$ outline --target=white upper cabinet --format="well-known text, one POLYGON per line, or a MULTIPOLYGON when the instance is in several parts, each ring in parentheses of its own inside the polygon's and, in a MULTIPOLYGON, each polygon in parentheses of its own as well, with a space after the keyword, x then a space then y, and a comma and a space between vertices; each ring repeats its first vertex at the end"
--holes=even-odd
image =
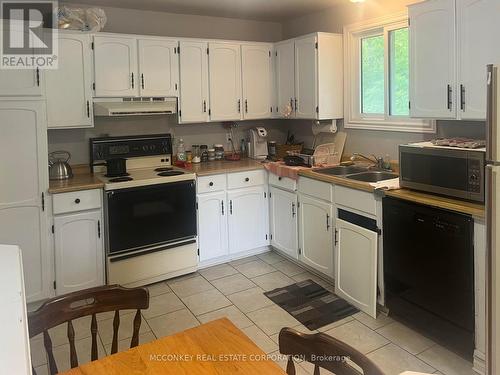
POLYGON ((139 88, 140 84, 137 72, 138 68, 137 59, 137 42, 135 38, 130 37, 112 36, 107 35, 103 36, 97 34, 94 38, 95 85, 95 97, 134 97, 139 95, 139 88))
POLYGON ((178 96, 178 78, 179 74, 178 69, 177 50, 178 42, 174 40, 152 39, 138 39, 139 72, 140 74, 139 80, 140 92, 141 96, 154 96, 158 97, 171 96, 178 96))
POLYGON ((48 186, 48 173, 46 121, 45 105, 43 101, 0 101, 0 169, 3 176, 0 180, 0 243, 16 245, 21 247, 24 269, 27 302, 31 302, 50 297, 51 293, 51 258, 48 252, 48 246, 49 234, 45 199, 48 186), (15 162, 11 161, 15 156, 15 162))
POLYGON ((198 203, 198 237, 200 253, 199 256, 201 262, 228 255, 227 226, 227 218, 228 212, 226 202, 226 194, 224 190, 220 192, 209 193, 198 195, 197 201, 198 203))
POLYGON ((458 63, 459 91, 460 97, 458 113, 461 119, 476 120, 484 120, 486 116, 486 65, 491 64, 498 64, 500 60, 500 49, 496 47, 500 33, 500 24, 499 20, 500 8, 500 0, 459 0, 457 4, 457 17, 458 63))
POLYGON ((253 45, 242 45, 241 49, 242 57, 242 82, 244 110, 244 119, 262 119, 271 118, 272 104, 271 93, 272 95, 272 60, 271 55, 272 45, 259 44, 253 45))
POLYGON ((102 285, 104 284, 104 251, 101 225, 101 210, 95 210, 72 214, 56 216, 54 220, 55 232, 55 261, 57 294, 59 295, 102 285))
POLYGON ((201 41, 181 41, 179 45, 180 51, 179 55, 180 73, 179 119, 179 123, 194 123, 207 122, 209 119, 208 111, 209 107, 208 74, 208 55, 207 53, 208 43, 201 41))
POLYGON ((78 33, 68 33, 59 31, 58 69, 45 71, 47 107, 48 128, 70 128, 93 127, 92 84, 92 65, 91 38, 88 34, 78 33))
MULTIPOLYGON (((295 45, 294 41, 288 41, 286 42, 275 44, 275 70, 276 96, 277 112, 279 117, 283 117, 280 115, 285 112, 288 106, 293 109, 294 108, 295 88, 295 79, 294 81, 295 73, 295 45)), ((292 110, 292 117, 294 116, 294 112, 292 110)))
POLYGON ((11 69, 8 70, 4 69, 0 69, 0 96, 40 96, 43 94, 42 81, 42 72, 38 69, 17 69, 19 70, 11 69))
POLYGON ((209 78, 210 100, 210 119, 213 121, 221 121, 242 120, 242 110, 241 69, 241 46, 238 44, 219 42, 221 43, 209 43, 209 78))
POLYGON ((337 218, 336 223, 337 239, 338 241, 335 255, 335 294, 374 318, 376 318, 377 278, 378 234, 375 232, 341 219, 337 218))
POLYGON ((316 118, 317 96, 317 82, 318 78, 317 65, 317 51, 316 47, 317 39, 316 35, 295 40, 295 101, 294 105, 296 118, 303 118, 312 119, 316 118))
POLYGON ((410 28, 410 98, 411 106, 410 113, 412 117, 421 118, 438 118, 447 119, 456 117, 457 109, 456 71, 455 28, 455 0, 433 0, 409 6, 410 28))
POLYGON ((298 259, 298 239, 297 194, 272 187, 270 189, 270 217, 271 239, 271 245, 276 248, 284 252, 295 259, 298 259))

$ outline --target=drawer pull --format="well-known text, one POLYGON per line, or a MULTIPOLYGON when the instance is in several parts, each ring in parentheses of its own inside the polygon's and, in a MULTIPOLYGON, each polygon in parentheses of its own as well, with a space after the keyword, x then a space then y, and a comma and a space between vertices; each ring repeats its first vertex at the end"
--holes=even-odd
POLYGON ((281 181, 282 179, 282 177, 278 177, 278 180, 281 181))
POLYGON ((209 185, 211 187, 215 184, 212 182, 210 182, 209 185))
POLYGON ((245 182, 249 182, 251 180, 248 178, 249 177, 245 178, 245 182))
POLYGON ((80 204, 81 200, 78 198, 76 199, 75 200, 74 202, 77 204, 80 204))

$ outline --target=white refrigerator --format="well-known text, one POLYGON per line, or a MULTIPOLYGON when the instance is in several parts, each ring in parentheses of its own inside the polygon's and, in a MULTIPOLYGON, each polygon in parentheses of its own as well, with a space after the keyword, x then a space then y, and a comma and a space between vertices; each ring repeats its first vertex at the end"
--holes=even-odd
POLYGON ((487 243, 487 263, 486 267, 487 293, 486 321, 487 327, 487 353, 488 375, 496 375, 500 370, 500 128, 500 98, 499 73, 500 65, 488 65, 488 94, 487 129, 486 182, 486 203, 487 243))

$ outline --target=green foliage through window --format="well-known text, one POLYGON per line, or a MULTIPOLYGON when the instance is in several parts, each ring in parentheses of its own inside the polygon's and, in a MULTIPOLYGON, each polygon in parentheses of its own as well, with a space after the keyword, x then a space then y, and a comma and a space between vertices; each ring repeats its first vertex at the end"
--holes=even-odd
POLYGON ((369 114, 383 114, 385 106, 384 69, 384 38, 382 34, 381 36, 374 36, 361 39, 361 101, 362 113, 369 114))
POLYGON ((409 116, 409 37, 408 28, 403 28, 389 32, 390 54, 390 115, 399 116, 409 116))

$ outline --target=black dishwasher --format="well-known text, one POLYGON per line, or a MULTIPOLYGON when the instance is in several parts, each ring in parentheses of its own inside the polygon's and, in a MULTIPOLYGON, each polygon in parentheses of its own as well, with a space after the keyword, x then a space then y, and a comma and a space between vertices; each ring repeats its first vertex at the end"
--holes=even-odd
POLYGON ((389 310, 389 315, 413 328, 467 359, 472 360, 474 347, 474 263, 473 240, 473 219, 469 216, 387 197, 383 201, 383 247, 386 306, 389 310))

